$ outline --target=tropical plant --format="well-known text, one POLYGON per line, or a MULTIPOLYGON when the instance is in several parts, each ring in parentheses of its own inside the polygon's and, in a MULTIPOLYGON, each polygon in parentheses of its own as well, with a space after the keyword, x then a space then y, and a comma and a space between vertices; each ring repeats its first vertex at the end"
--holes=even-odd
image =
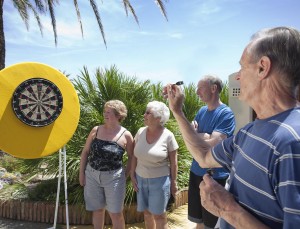
MULTIPOLYGON (((74 135, 67 145, 67 165, 68 189, 72 190, 69 195, 70 203, 74 202, 79 203, 83 203, 83 189, 79 186, 78 177, 81 151, 85 143, 86 138, 93 126, 98 125, 103 122, 103 107, 106 101, 113 99, 119 99, 125 102, 128 109, 128 115, 122 124, 125 127, 134 135, 143 124, 143 114, 149 101, 156 100, 164 101, 161 94, 162 85, 159 82, 157 85, 151 84, 149 80, 143 81, 139 81, 134 77, 129 77, 122 73, 113 65, 110 69, 97 69, 93 77, 92 77, 85 66, 79 77, 73 80, 74 87, 77 90, 80 101, 81 113, 79 123, 76 131, 74 135)), ((59 154, 54 154, 45 158, 30 160, 19 159, 17 166, 19 170, 22 174, 27 174, 26 179, 29 181, 34 179, 34 175, 37 174, 55 179, 58 174, 59 154)), ((173 132, 179 145, 178 161, 179 165, 178 180, 178 184, 180 188, 186 187, 188 183, 188 173, 191 161, 191 156, 187 151, 181 136, 175 119, 170 119, 167 123, 167 128, 173 132)), ((135 200, 135 193, 128 179, 126 198, 126 203, 129 204, 135 200)), ((44 192, 43 196, 47 199, 56 195, 44 192)), ((33 191, 34 196, 42 197, 33 191)), ((125 164, 127 159, 125 155, 124 162, 125 164)), ((43 188, 36 187, 40 190, 43 188)), ((49 185, 52 182, 48 181, 49 185)), ((187 107, 191 105, 187 104, 187 107)))
POLYGON ((192 160, 192 157, 186 147, 177 123, 175 119, 173 118, 166 123, 166 127, 171 131, 174 133, 177 142, 179 146, 177 158, 178 162, 178 166, 177 183, 178 184, 179 190, 187 187, 188 186, 189 178, 189 171, 192 160))
POLYGON ((161 101, 162 102, 166 102, 166 100, 164 99, 162 94, 163 86, 161 82, 160 82, 156 84, 152 84, 151 87, 151 100, 161 101))
MULTIPOLYGON (((69 195, 69 203, 83 203, 83 190, 78 181, 80 158, 81 151, 85 143, 85 140, 91 129, 96 125, 103 123, 103 107, 106 101, 113 99, 119 99, 123 101, 128 108, 128 117, 124 120, 123 124, 134 136, 139 127, 143 126, 143 120, 142 116, 149 101, 158 100, 166 102, 161 96, 162 87, 161 83, 155 84, 151 84, 149 80, 143 81, 139 81, 134 77, 130 77, 119 71, 115 65, 108 69, 97 69, 92 77, 85 66, 80 75, 73 82, 79 96, 81 107, 81 113, 79 123, 76 131, 74 135, 67 145, 67 172, 69 195)), ((10 159, 7 154, 0 164, 6 166, 9 161, 11 169, 15 168, 24 175, 25 181, 17 184, 13 187, 8 188, 6 192, 2 192, 0 198, 4 196, 14 198, 30 198, 44 200, 54 200, 56 189, 52 186, 57 183, 58 168, 59 162, 59 154, 57 153, 45 158, 31 160, 27 159, 10 159), (30 188, 31 195, 24 184, 29 181, 34 181, 36 173, 41 175, 39 176, 51 178, 37 185, 30 188), (47 185, 51 185, 53 188, 46 189, 47 185), (11 191, 14 194, 4 194, 11 191)), ((166 127, 173 132, 179 145, 178 156, 178 185, 180 189, 187 187, 189 178, 189 170, 192 159, 191 155, 187 150, 175 119, 171 117, 169 121, 166 123, 166 127)), ((184 111, 190 121, 191 121, 202 104, 196 94, 196 88, 193 83, 184 87, 185 96, 184 111)), ((135 194, 129 179, 128 178, 127 183, 125 203, 128 205, 135 201, 135 194)), ((228 84, 225 84, 221 98, 224 102, 228 101, 228 84)), ((61 193, 60 202, 64 201, 63 191, 61 193)), ((124 164, 128 157, 124 156, 124 164)))
MULTIPOLYGON (((39 27, 41 33, 43 36, 42 28, 42 24, 40 19, 40 15, 45 15, 49 12, 51 20, 54 36, 55 45, 57 45, 57 37, 56 24, 55 11, 54 9, 56 5, 59 5, 59 0, 46 0, 48 1, 36 0, 32 1, 28 0, 23 1, 17 0, 11 0, 12 4, 16 8, 25 24, 28 31, 29 27, 29 12, 33 13, 39 27)), ((0 0, 0 70, 5 67, 5 51, 6 53, 5 44, 4 21, 3 15, 4 7, 4 0, 0 0)), ((98 24, 105 46, 107 46, 105 37, 104 28, 101 20, 100 13, 95 0, 88 0, 92 8, 98 24)), ((130 0, 122 0, 125 11, 128 17, 128 11, 132 14, 137 24, 139 23, 138 18, 133 7, 130 2, 130 0)), ((83 37, 83 28, 79 6, 77 0, 74 0, 74 5, 81 31, 83 37)), ((167 19, 164 3, 168 0, 163 1, 161 0, 155 0, 155 2, 158 6, 162 13, 165 18, 167 19)))
POLYGON ((185 98, 183 110, 188 120, 191 121, 193 120, 196 114, 200 107, 204 105, 205 104, 201 101, 196 93, 196 85, 193 83, 188 84, 190 85, 184 86, 184 90, 185 98))
MULTIPOLYGON (((109 69, 102 70, 98 68, 93 78, 85 66, 79 77, 73 81, 74 86, 77 91, 80 100, 81 114, 78 127, 74 135, 67 146, 67 174, 69 188, 77 192, 71 192, 72 196, 68 199, 73 199, 82 202, 82 189, 78 184, 78 179, 80 159, 80 154, 85 142, 86 138, 93 126, 103 123, 103 108, 106 101, 113 99, 123 100, 128 109, 128 115, 122 124, 125 127, 133 134, 137 133, 138 128, 143 125, 142 115, 144 112, 146 104, 151 100, 151 85, 148 80, 141 82, 133 77, 129 77, 119 72, 114 65, 109 69)), ((33 172, 41 174, 45 176, 56 177, 58 174, 59 154, 54 154, 45 158, 30 160, 22 160, 20 167, 23 173, 29 173, 33 172), (43 169, 41 169, 44 164, 48 165, 43 169)), ((125 156, 124 160, 125 164, 127 159, 125 156)))
MULTIPOLYGON (((119 72, 115 66, 113 66, 109 69, 102 70, 98 69, 93 80, 85 67, 80 76, 74 81, 74 84, 80 99, 82 110, 89 113, 92 112, 98 113, 96 121, 102 116, 104 103, 111 99, 119 99, 125 102, 128 109, 128 117, 123 121, 123 125, 134 135, 141 126, 143 126, 143 114, 148 102, 154 100, 164 101, 162 94, 162 83, 152 84, 148 81, 139 82, 135 77, 129 77, 119 72)), ((171 130, 174 133, 180 147, 179 154, 180 161, 179 164, 178 183, 181 188, 187 186, 188 178, 187 172, 191 162, 191 157, 187 152, 176 122, 174 119, 167 122, 167 128, 171 130)), ((125 203, 129 205, 130 203, 135 201, 135 194, 129 179, 127 183, 125 203)), ((78 191, 76 200, 84 195, 78 191)), ((80 123, 76 132, 82 128, 80 123)), ((90 122, 94 119, 88 119, 87 122, 90 122)), ((124 163, 126 163, 127 157, 124 158, 124 163)), ((84 121, 82 115, 80 120, 84 121)), ((76 172, 78 174, 79 165, 76 172)), ((73 145, 72 142, 68 145, 73 145)), ((76 133, 74 137, 78 136, 76 133)), ((75 144, 78 148, 78 144, 75 144)))
POLYGON ((220 97, 221 101, 227 105, 229 105, 229 87, 228 82, 227 80, 224 84, 224 85, 220 94, 220 97))

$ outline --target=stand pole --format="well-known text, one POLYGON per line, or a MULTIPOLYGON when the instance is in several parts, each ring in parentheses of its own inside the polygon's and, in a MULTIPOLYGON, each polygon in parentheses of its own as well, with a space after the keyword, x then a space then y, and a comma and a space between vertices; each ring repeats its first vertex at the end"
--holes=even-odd
POLYGON ((66 165, 66 148, 64 145, 63 149, 64 161, 64 180, 65 196, 65 201, 66 217, 66 223, 67 229, 69 229, 69 220, 68 205, 68 201, 67 186, 67 180, 66 165))
POLYGON ((56 229, 57 219, 58 210, 60 191, 61 178, 62 162, 62 155, 64 158, 64 181, 65 195, 65 199, 66 217, 66 223, 67 229, 69 229, 69 222, 68 203, 67 187, 67 183, 66 164, 66 147, 64 146, 63 148, 59 150, 59 170, 58 181, 57 190, 56 203, 54 219, 54 223, 52 228, 50 229, 56 229))

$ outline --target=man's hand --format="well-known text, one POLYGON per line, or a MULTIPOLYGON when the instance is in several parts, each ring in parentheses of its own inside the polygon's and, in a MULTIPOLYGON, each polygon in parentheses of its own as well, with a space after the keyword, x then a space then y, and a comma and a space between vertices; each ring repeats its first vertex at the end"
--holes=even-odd
POLYGON ((204 208, 213 214, 217 216, 222 218, 230 224, 237 229, 270 229, 256 218, 239 204, 234 198, 232 194, 229 193, 226 189, 216 182, 214 179, 207 174, 203 176, 203 180, 200 184, 200 192, 201 202, 204 208))
POLYGON ((192 127, 196 130, 194 131, 197 131, 198 125, 197 121, 195 120, 194 119, 191 123, 192 127))
POLYGON ((212 177, 207 174, 203 176, 203 180, 200 184, 200 192, 201 202, 204 208, 213 214, 219 217, 222 217, 222 213, 226 213, 224 212, 229 211, 232 207, 236 206, 237 203, 231 194, 222 186, 215 181, 212 177))
POLYGON ((182 90, 181 87, 175 84, 169 84, 164 87, 163 88, 163 97, 169 101, 169 106, 170 110, 174 113, 178 113, 183 111, 182 110, 184 99, 184 95, 182 90))

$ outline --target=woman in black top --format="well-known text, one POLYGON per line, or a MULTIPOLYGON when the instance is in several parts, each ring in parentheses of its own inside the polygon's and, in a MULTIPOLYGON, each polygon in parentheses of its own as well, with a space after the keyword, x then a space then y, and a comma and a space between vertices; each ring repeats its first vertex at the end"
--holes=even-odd
POLYGON ((93 224, 95 229, 102 229, 104 225, 105 209, 107 209, 112 220, 113 228, 118 229, 125 229, 125 223, 122 211, 125 196, 126 178, 129 174, 133 148, 133 138, 130 132, 120 125, 121 121, 127 116, 127 109, 123 102, 116 100, 111 100, 106 103, 104 107, 104 124, 99 126, 95 126, 91 131, 87 139, 81 155, 79 181, 80 179, 80 185, 84 186, 84 193, 86 208, 89 211, 93 211, 93 224), (122 162, 122 157, 126 150, 128 157, 128 162, 125 170, 123 167, 122 162))

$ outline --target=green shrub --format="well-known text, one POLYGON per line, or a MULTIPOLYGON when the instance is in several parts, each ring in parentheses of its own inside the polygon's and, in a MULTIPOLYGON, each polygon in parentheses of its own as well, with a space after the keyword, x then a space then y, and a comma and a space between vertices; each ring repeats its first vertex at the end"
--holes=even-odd
POLYGON ((7 172, 19 172, 18 166, 19 167, 18 159, 17 159, 14 157, 8 154, 4 153, 0 160, 0 167, 5 168, 7 172))

